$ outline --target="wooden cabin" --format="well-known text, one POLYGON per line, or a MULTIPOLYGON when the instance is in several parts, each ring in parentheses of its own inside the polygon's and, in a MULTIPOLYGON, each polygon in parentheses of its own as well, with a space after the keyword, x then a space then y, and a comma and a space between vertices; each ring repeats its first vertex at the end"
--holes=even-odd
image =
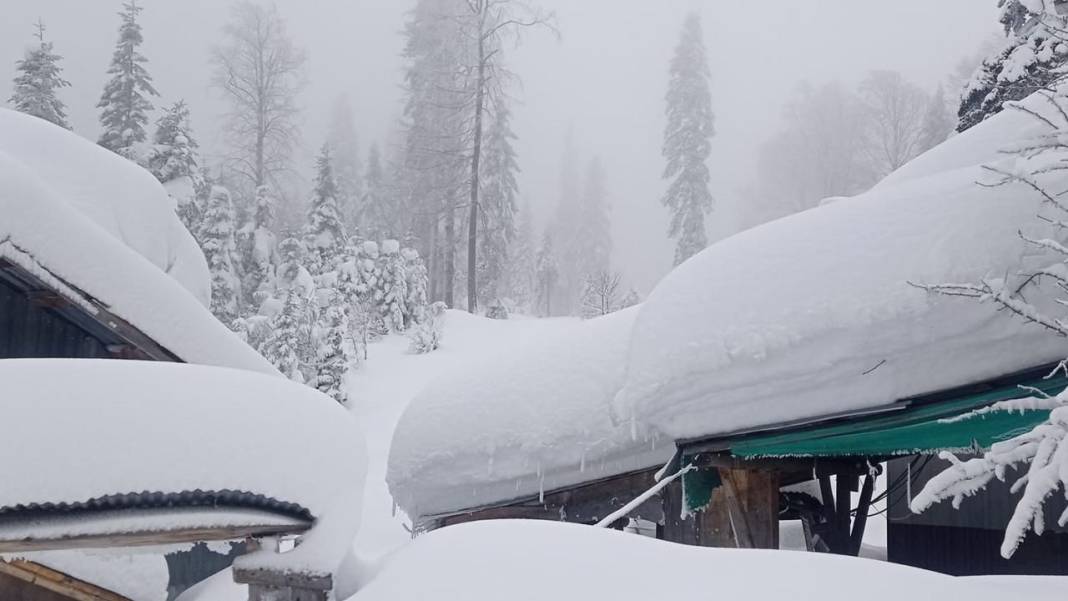
MULTIPOLYGON (((145 170, 67 131, 26 115, 0 108, 0 260, 0 359, 31 358, 112 359, 202 363, 276 374, 273 367, 214 318, 208 310, 208 270, 196 243, 176 218, 166 191, 145 170)), ((14 582, 19 581, 20 599, 51 599, 63 589, 78 599, 95 598, 80 584, 67 585, 46 566, 24 562, 4 565, 2 598, 11 599, 14 582)), ((198 547, 171 557, 172 599, 182 589, 230 563, 233 558, 198 547)))

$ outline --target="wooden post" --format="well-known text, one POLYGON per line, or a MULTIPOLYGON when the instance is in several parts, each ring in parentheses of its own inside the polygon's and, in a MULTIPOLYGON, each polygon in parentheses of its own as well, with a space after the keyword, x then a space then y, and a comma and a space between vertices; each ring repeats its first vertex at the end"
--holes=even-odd
POLYGON ((248 601, 327 601, 333 586, 332 576, 325 574, 310 574, 295 572, 282 572, 264 569, 243 569, 234 567, 233 574, 235 582, 248 585, 248 601))
POLYGON ((776 471, 719 468, 722 484, 713 491, 711 503, 699 515, 699 544, 703 546, 746 548, 777 549, 779 545, 779 477, 776 471))

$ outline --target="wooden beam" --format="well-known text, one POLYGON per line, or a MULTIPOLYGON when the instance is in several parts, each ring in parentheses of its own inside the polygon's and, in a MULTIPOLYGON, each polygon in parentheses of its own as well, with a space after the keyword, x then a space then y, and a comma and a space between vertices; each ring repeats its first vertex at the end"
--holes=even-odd
POLYGON ((109 590, 81 580, 38 563, 22 560, 16 560, 8 561, 0 560, 0 573, 23 581, 59 594, 76 601, 131 601, 127 598, 109 590))
POLYGON ((703 546, 774 549, 778 549, 779 484, 778 473, 771 471, 734 469, 719 468, 719 473, 722 484, 714 489, 709 506, 699 513, 699 525, 698 544, 703 546))
POLYGON ((852 555, 858 556, 861 549, 866 523, 868 511, 870 510, 875 478, 870 473, 865 476, 852 529, 850 551, 852 555))
POLYGON ((299 534, 310 528, 310 523, 284 525, 252 525, 233 527, 196 528, 162 531, 140 531, 124 533, 81 535, 52 538, 9 540, 0 540, 0 553, 12 553, 53 550, 104 548, 147 546, 216 541, 237 540, 251 537, 278 536, 288 534, 299 534))

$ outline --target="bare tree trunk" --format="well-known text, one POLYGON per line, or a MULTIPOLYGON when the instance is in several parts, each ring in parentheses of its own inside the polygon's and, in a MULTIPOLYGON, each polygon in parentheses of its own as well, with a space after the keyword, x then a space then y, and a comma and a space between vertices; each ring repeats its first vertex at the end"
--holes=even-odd
POLYGON ((471 174, 468 243, 468 272, 467 277, 468 305, 468 311, 473 314, 477 312, 477 248, 480 181, 480 166, 482 135, 482 127, 484 107, 486 58, 485 51, 485 35, 480 31, 478 42, 478 68, 473 139, 473 149, 471 163, 471 174))
POLYGON ((456 234, 456 212, 455 199, 450 196, 445 213, 445 224, 444 233, 445 237, 444 260, 444 278, 443 284, 444 301, 449 308, 454 308, 455 276, 455 259, 457 239, 456 234))

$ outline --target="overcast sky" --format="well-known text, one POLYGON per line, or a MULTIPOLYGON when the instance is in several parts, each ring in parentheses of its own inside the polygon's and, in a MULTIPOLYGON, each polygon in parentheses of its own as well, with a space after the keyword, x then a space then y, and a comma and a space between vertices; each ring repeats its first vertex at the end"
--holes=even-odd
MULTIPOLYGON (((738 207, 738 189, 751 179, 756 147, 777 129, 783 104, 799 81, 856 83, 869 69, 896 69, 923 87, 932 88, 996 31, 996 0, 761 0, 541 0, 540 5, 557 13, 561 39, 542 32, 530 32, 519 48, 509 50, 512 67, 522 78, 514 124, 522 169, 521 194, 534 205, 540 224, 555 206, 561 149, 569 128, 583 157, 599 156, 605 166, 613 209, 614 263, 644 293, 669 269, 673 246, 665 237, 667 218, 658 201, 662 192, 660 144, 668 63, 685 13, 693 9, 702 13, 711 70, 717 130, 711 164, 717 208, 710 218, 714 237, 732 232, 738 207)), ((277 5, 297 42, 308 50, 310 87, 301 100, 305 109, 304 164, 324 138, 330 107, 338 96, 346 93, 356 114, 358 131, 365 146, 373 140, 383 141, 395 127, 402 99, 401 28, 413 0, 277 0, 277 5)), ((95 139, 98 130, 96 107, 116 35, 121 0, 4 0, 0 31, 0 80, 10 81, 38 17, 44 19, 73 87, 63 91, 76 132, 95 139)), ((208 87, 210 72, 206 59, 227 15, 225 0, 143 0, 144 54, 164 104, 183 97, 191 106, 196 132, 208 151, 218 148, 217 124, 224 107, 208 87)))

